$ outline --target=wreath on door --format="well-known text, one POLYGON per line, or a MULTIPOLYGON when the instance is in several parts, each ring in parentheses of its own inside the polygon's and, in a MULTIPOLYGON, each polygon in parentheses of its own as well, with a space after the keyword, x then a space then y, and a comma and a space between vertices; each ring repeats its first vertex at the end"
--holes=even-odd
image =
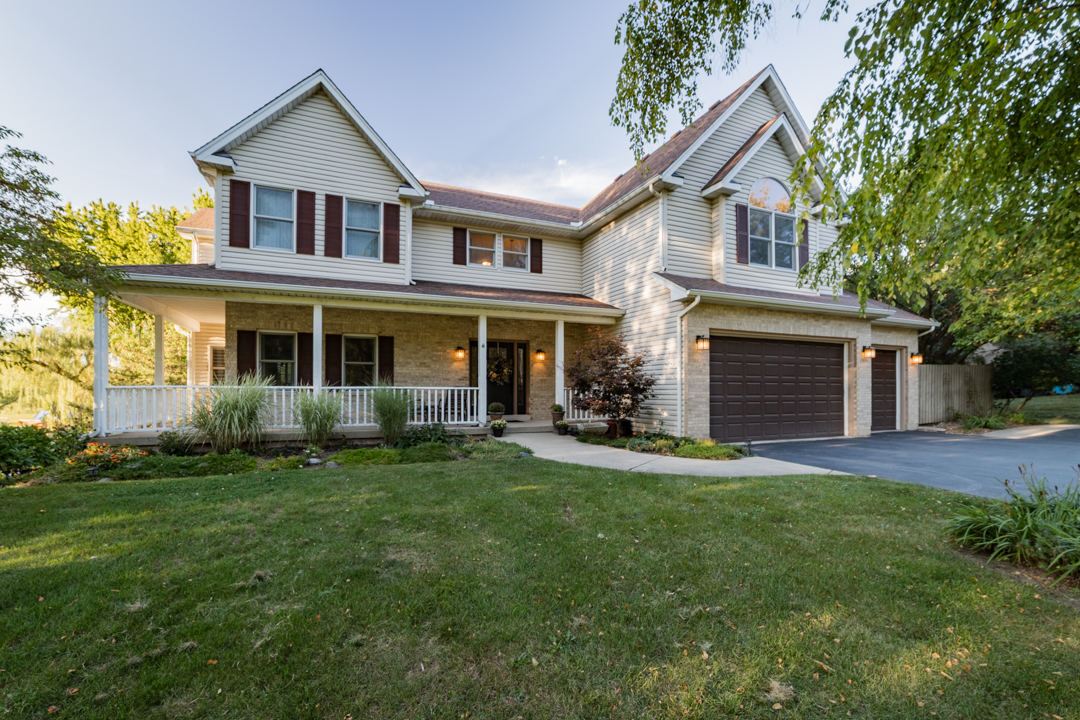
POLYGON ((488 378, 493 384, 501 386, 510 381, 512 374, 512 367, 505 357, 501 356, 497 356, 489 359, 488 378))

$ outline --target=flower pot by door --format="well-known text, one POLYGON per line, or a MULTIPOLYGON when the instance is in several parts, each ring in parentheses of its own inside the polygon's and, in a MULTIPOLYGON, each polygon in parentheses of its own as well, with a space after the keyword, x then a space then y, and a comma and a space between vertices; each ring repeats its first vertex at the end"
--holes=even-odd
POLYGON ((552 421, 553 425, 558 422, 563 420, 565 416, 565 411, 563 412, 552 412, 552 421))
POLYGON ((489 412, 489 416, 491 421, 502 420, 504 413, 499 413, 489 412))
POLYGON ((496 438, 501 437, 503 436, 504 428, 492 428, 492 433, 496 438))
POLYGON ((564 436, 568 434, 568 428, 566 427, 557 427, 557 434, 561 436, 564 436))

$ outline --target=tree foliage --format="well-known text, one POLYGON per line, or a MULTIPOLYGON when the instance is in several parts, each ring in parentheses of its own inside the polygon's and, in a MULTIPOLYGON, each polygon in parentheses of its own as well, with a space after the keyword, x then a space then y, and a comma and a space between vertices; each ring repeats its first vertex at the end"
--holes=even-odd
POLYGON ((92 412, 92 332, 69 321, 64 325, 30 329, 5 338, 0 343, 0 410, 10 419, 34 415, 38 410, 49 410, 57 422, 81 427, 88 425, 92 412))
POLYGON ((647 357, 644 352, 634 353, 630 352, 623 338, 619 335, 593 328, 590 341, 576 350, 564 369, 567 384, 573 390, 575 407, 588 411, 595 415, 617 419, 636 417, 641 411, 644 401, 653 395, 652 389, 657 380, 645 371, 647 357))
POLYGON ((1024 398, 1017 410, 1018 412, 1035 395, 1050 392, 1054 387, 1066 385, 1080 385, 1080 354, 1074 341, 1048 333, 1015 339, 1007 345, 1007 351, 1000 354, 994 361, 993 389, 995 397, 1011 399, 1020 397, 1024 398))
MULTIPOLYGON (((865 301, 873 272, 895 296, 917 295, 928 281, 955 291, 962 313, 957 325, 970 327, 979 340, 991 340, 1033 330, 1080 303, 1080 28, 1080 5, 1026 0, 882 0, 856 15, 845 51, 854 64, 818 113, 807 154, 791 179, 805 198, 815 174, 824 180, 825 218, 843 213, 851 219, 836 244, 805 269, 804 280, 818 286, 836 285, 843 275, 854 275, 855 287, 865 301), (854 186, 845 196, 843 182, 854 186)), ((643 143, 663 136, 665 111, 679 106, 685 122, 696 107, 694 78, 699 71, 710 72, 713 49, 723 58, 725 71, 734 67, 749 35, 757 36, 778 5, 737 0, 644 0, 622 15, 616 39, 627 45, 611 114, 614 122, 628 128, 632 145, 640 158, 643 143), (651 57, 666 47, 664 58, 651 57)), ((841 1, 827 0, 820 18, 834 21, 848 9, 841 1)))

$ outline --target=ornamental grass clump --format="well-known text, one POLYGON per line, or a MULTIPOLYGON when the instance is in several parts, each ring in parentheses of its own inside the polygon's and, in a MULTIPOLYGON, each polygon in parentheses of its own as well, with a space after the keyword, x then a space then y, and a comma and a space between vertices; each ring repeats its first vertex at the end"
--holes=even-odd
POLYGON ((387 384, 380 383, 372 394, 372 406, 375 419, 383 436, 383 442, 388 447, 396 445, 404 434, 412 408, 412 402, 407 392, 387 384))
POLYGON ((341 397, 337 393, 325 391, 302 392, 295 400, 292 408, 308 442, 316 446, 321 447, 326 444, 330 436, 341 420, 342 404, 341 397))
POLYGON ((269 390, 272 381, 268 378, 245 375, 233 385, 214 386, 210 392, 196 400, 188 423, 212 446, 215 452, 222 454, 227 453, 246 444, 257 446, 261 441, 263 431, 271 406, 269 390))
POLYGON ((1056 487, 1051 490, 1045 478, 1037 478, 1021 466, 1021 475, 1026 487, 1026 493, 1005 481, 1008 498, 1004 500, 991 500, 963 507, 947 523, 946 532, 962 545, 971 549, 990 553, 990 558, 1039 567, 1059 574, 1058 582, 1080 568, 1080 483, 1070 484, 1063 492, 1056 487))

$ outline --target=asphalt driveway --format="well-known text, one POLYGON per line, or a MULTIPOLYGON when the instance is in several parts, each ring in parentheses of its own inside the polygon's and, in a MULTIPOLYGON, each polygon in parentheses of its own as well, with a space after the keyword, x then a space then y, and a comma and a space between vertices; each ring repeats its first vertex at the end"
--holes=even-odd
POLYGON ((1037 474, 1062 487, 1077 479, 1077 467, 1080 462, 1080 429, 1069 429, 1026 438, 1008 438, 1009 431, 984 435, 960 435, 931 433, 919 431, 875 434, 869 437, 754 445, 753 452, 764 457, 831 469, 838 471, 886 478, 988 497, 1002 497, 1006 495, 999 480, 1020 480, 1018 466, 1025 465, 1037 474))

